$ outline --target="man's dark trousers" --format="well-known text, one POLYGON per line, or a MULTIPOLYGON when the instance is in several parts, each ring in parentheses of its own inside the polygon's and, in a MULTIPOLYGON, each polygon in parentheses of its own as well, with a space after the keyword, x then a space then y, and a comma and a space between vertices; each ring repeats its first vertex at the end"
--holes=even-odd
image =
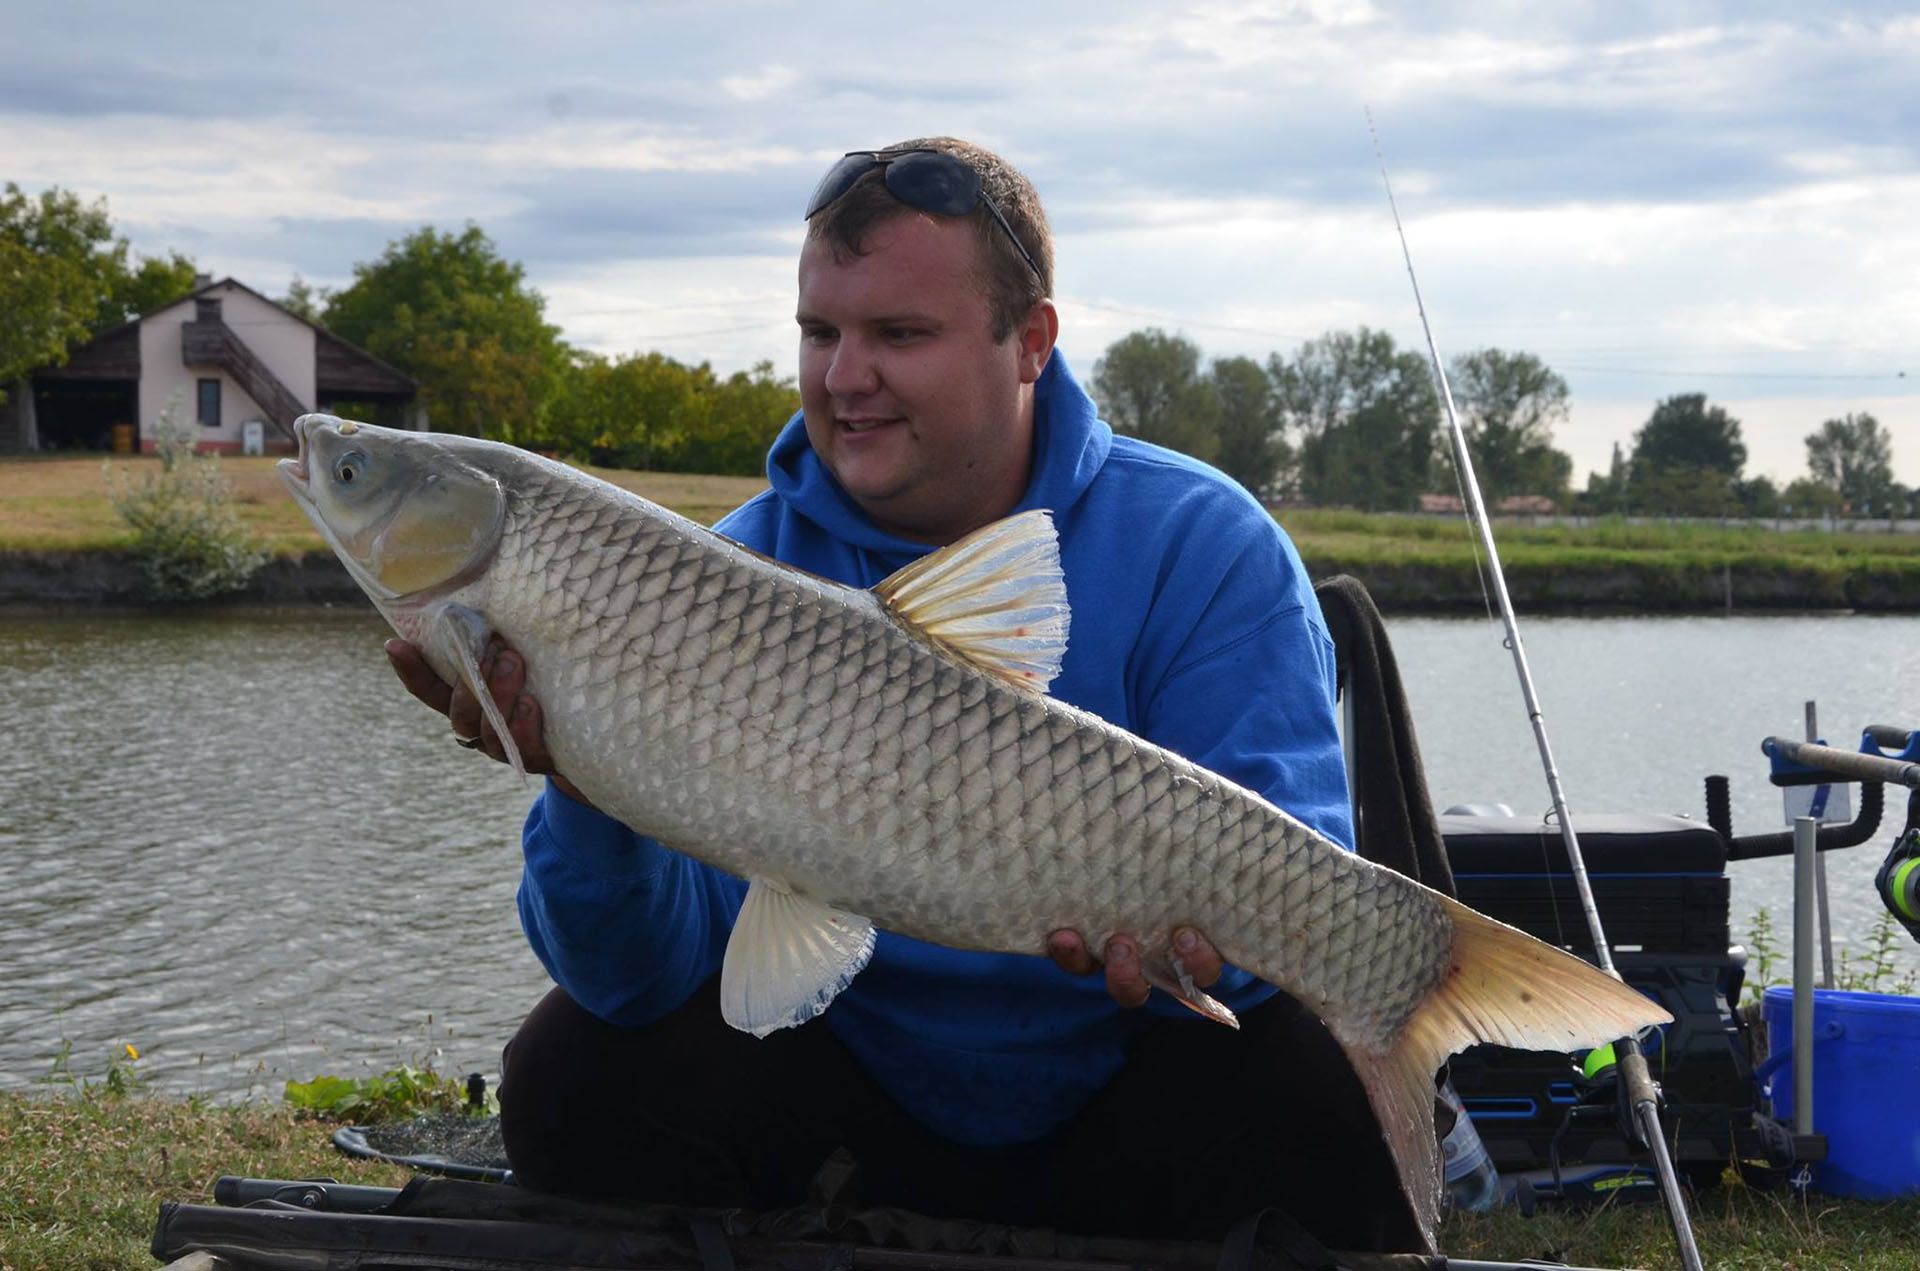
POLYGON ((858 1162, 857 1200, 942 1217, 1050 1227, 1086 1235, 1217 1239, 1235 1222, 1266 1207, 1282 1208, 1332 1249, 1412 1250, 1420 1247, 1395 1172, 1356 1076, 1326 1028, 1283 994, 1244 1014, 1238 1031, 1200 1020, 1156 1019, 1132 1041, 1125 1066, 1080 1114, 1039 1140, 1000 1149, 961 1145, 932 1134, 882 1091, 821 1020, 758 1040, 723 1023, 716 976, 678 1010, 645 1028, 625 1029, 600 1021, 556 988, 532 1011, 506 1049, 500 1093, 504 1141, 518 1181, 531 1188, 574 1195, 767 1210, 802 1203, 817 1170, 834 1150, 845 1147, 858 1162))

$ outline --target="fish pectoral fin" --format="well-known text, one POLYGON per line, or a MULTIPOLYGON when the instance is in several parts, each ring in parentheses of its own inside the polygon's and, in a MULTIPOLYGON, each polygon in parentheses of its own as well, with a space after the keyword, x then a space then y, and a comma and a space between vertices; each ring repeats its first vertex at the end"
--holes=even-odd
POLYGON ((997 521, 902 568, 872 589, 889 612, 906 626, 974 665, 1020 687, 1044 694, 1059 672, 1066 647, 1070 613, 1051 512, 1038 509, 997 521))
POLYGON ((479 704, 486 719, 502 742, 507 760, 524 781, 528 777, 523 759, 506 722, 485 683, 478 662, 478 654, 485 646, 492 629, 483 615, 465 606, 446 605, 435 614, 430 628, 433 637, 445 655, 458 669, 462 679, 479 704))
POLYGON ((720 988, 722 1015, 731 1026, 761 1037, 779 1029, 798 1025, 821 1013, 867 963, 875 947, 875 929, 866 918, 837 910, 764 878, 752 879, 724 954, 720 988))
POLYGON ((1143 960, 1143 972, 1149 983, 1173 997, 1188 1008, 1209 1019, 1237 1030, 1240 1026, 1237 1016, 1230 1008, 1198 987, 1176 955, 1169 955, 1167 968, 1161 969, 1150 959, 1143 960))

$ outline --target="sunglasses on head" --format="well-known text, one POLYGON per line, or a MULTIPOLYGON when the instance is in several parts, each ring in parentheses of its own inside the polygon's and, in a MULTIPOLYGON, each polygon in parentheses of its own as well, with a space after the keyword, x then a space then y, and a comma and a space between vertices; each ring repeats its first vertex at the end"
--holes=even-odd
POLYGON ((960 216, 969 213, 976 202, 983 204, 1038 278, 1041 274, 1040 268, 993 201, 984 192, 978 171, 954 155, 928 148, 899 151, 849 151, 825 173, 808 201, 804 220, 809 220, 846 194, 863 175, 877 168, 882 170, 885 187, 894 198, 915 209, 946 216, 960 216))

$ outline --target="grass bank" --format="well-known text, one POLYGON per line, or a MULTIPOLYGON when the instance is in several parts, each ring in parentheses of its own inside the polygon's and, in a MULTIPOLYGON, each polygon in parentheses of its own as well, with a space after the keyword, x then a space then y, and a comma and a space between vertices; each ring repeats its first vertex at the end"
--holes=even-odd
MULTIPOLYGON (((1920 535, 1773 531, 1763 526, 1599 522, 1583 526, 1503 523, 1495 531, 1515 601, 1529 610, 1717 611, 1754 608, 1920 610, 1920 535)), ((0 458, 0 600, 112 598, 128 538, 107 501, 100 457, 14 456, 0 458)), ((1463 519, 1303 509, 1279 514, 1315 578, 1346 572, 1360 577, 1387 610, 1482 610, 1484 603, 1475 537, 1463 519)), ((272 458, 229 457, 223 460, 239 515, 275 557, 276 567, 256 591, 261 599, 349 598, 354 591, 274 475, 272 458)), ((766 487, 757 478, 588 470, 706 524, 766 487)), ((132 475, 157 459, 133 456, 107 461, 132 475)))
MULTIPOLYGON (((129 538, 107 500, 102 456, 0 456, 0 551, 21 552, 112 550, 124 547, 129 538)), ((276 556, 326 549, 275 474, 275 458, 225 456, 221 468, 232 483, 234 506, 245 523, 276 556)), ((759 478, 647 473, 589 468, 589 472, 707 524, 766 487, 759 478)), ((153 456, 105 458, 104 465, 134 477, 159 465, 153 456)))
MULTIPOLYGON (((407 1175, 397 1168, 346 1158, 327 1145, 333 1123, 298 1119, 285 1108, 258 1105, 222 1106, 93 1088, 53 1093, 0 1093, 0 1270, 145 1271, 155 1265, 148 1251, 159 1204, 168 1200, 212 1203, 213 1182, 221 1174, 290 1178, 328 1175, 350 1183, 398 1187, 407 1175)), ((1759 1192, 1732 1183, 1704 1195, 1694 1210, 1698 1237, 1708 1267, 1776 1271, 1781 1267, 1904 1271, 1920 1262, 1920 1202, 1872 1203, 1759 1192)), ((1589 1212, 1545 1211, 1529 1220, 1512 1213, 1454 1216, 1442 1231, 1442 1247, 1453 1257, 1511 1260, 1543 1256, 1586 1266, 1665 1267, 1678 1265, 1664 1216, 1655 1206, 1637 1203, 1589 1212)))
MULTIPOLYGON (((1495 524, 1495 536, 1515 603, 1531 609, 1717 610, 1751 608, 1920 609, 1920 535, 1778 531, 1763 525, 1606 521, 1580 525, 1495 524)), ((1279 516, 1316 578, 1339 572, 1356 574, 1388 608, 1481 609, 1483 604, 1478 538, 1461 517, 1421 517, 1324 510, 1285 511, 1279 516)))

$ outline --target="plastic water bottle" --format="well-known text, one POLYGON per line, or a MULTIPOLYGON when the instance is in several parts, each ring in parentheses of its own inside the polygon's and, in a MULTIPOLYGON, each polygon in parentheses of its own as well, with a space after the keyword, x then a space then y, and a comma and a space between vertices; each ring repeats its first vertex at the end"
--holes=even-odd
POLYGON ((1501 1178, 1492 1163, 1485 1146, 1450 1081, 1440 1084, 1439 1096, 1455 1113, 1454 1125, 1442 1140, 1443 1170, 1449 1205, 1456 1209, 1471 1211, 1492 1210, 1502 1198, 1501 1178))

